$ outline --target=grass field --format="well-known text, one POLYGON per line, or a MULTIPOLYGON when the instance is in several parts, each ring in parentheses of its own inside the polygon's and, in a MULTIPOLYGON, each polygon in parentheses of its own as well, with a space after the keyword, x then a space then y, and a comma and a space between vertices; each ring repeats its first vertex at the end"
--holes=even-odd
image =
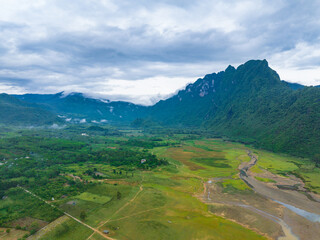
POLYGON ((76 196, 77 199, 93 202, 95 203, 104 204, 108 202, 113 198, 108 196, 103 196, 95 194, 89 193, 90 192, 85 192, 83 193, 79 194, 81 195, 76 196))
POLYGON ((190 193, 198 189, 189 189, 189 183, 197 185, 199 192, 201 189, 201 181, 194 181, 194 178, 185 178, 183 182, 173 179, 174 175, 170 173, 166 174, 162 173, 146 173, 143 185, 143 190, 131 204, 116 214, 112 216, 109 222, 104 225, 101 230, 107 229, 111 232, 111 236, 117 239, 234 239, 237 235, 244 239, 264 239, 252 231, 244 228, 237 224, 210 214, 206 205, 201 202, 190 193))
POLYGON ((18 230, 10 228, 8 229, 10 229, 10 233, 8 233, 6 232, 7 228, 0 228, 0 239, 3 240, 15 240, 21 238, 26 234, 28 234, 28 231, 18 230))
POLYGON ((69 220, 64 221, 56 226, 55 227, 55 228, 50 231, 49 231, 40 238, 42 240, 53 240, 60 239, 58 240, 84 239, 88 238, 92 233, 93 231, 77 222, 72 219, 67 219, 69 220))
POLYGON ((320 181, 319 179, 320 169, 315 167, 314 163, 308 159, 294 157, 283 154, 277 154, 261 150, 258 150, 259 160, 255 169, 260 168, 265 169, 273 173, 278 174, 284 175, 289 174, 293 174, 303 179, 307 187, 311 190, 317 193, 320 193, 320 181))
POLYGON ((276 181, 268 178, 264 178, 256 176, 255 178, 260 181, 263 182, 267 182, 276 183, 276 181))
MULTIPOLYGON (((235 149, 229 144, 224 144, 216 140, 205 140, 203 141, 191 141, 178 148, 159 147, 152 149, 153 153, 170 160, 170 165, 160 167, 150 171, 137 171, 134 177, 130 178, 100 181, 98 185, 91 187, 85 192, 73 198, 76 204, 68 204, 69 199, 62 201, 59 206, 74 216, 79 218, 81 211, 85 211, 87 216, 84 222, 102 231, 109 230, 110 236, 116 239, 234 239, 239 236, 243 239, 265 239, 262 236, 231 221, 215 216, 208 211, 208 207, 194 196, 203 192, 203 182, 210 177, 234 177, 224 183, 227 190, 231 186, 237 190, 246 190, 246 186, 236 176, 238 165, 243 161, 247 161, 245 147, 237 144, 235 149), (117 197, 119 191, 122 197, 117 197)), ((56 239, 59 234, 60 239, 65 239, 76 236, 79 240, 87 238, 91 231, 90 229, 84 230, 82 226, 68 220, 63 224, 44 236, 43 239, 56 239), (82 235, 72 229, 80 229, 79 232, 85 231, 82 235)), ((84 168, 80 166, 75 169, 75 174, 83 172, 84 168)), ((91 239, 103 239, 100 235, 94 234, 91 239)))
MULTIPOLYGON (((112 167, 102 164, 94 164, 86 163, 69 165, 65 170, 66 172, 97 183, 79 195, 62 200, 57 200, 56 204, 62 209, 75 217, 79 218, 82 211, 86 213, 85 223, 101 231, 110 230, 110 237, 117 239, 169 239, 267 239, 257 233, 236 223, 212 214, 209 207, 196 197, 204 192, 203 184, 210 179, 217 179, 223 190, 229 194, 252 193, 250 189, 239 177, 238 167, 241 163, 251 161, 246 153, 248 149, 257 153, 259 159, 258 164, 251 170, 262 173, 264 169, 277 174, 301 174, 309 187, 316 191, 320 190, 319 171, 312 163, 305 160, 253 149, 243 144, 228 142, 219 139, 183 140, 180 147, 154 147, 151 152, 161 158, 167 159, 170 164, 146 171, 136 170, 134 176, 113 176, 112 167), (96 168, 101 172, 107 175, 109 179, 94 180, 89 176, 82 174, 89 168, 96 168), (298 167, 304 162, 304 167, 298 167)), ((67 219, 45 234, 41 239, 70 239, 85 240, 92 234, 92 230, 78 223, 71 219, 67 219)), ((90 239, 95 240, 105 239, 98 234, 94 234, 90 239)), ((259 178, 260 181, 267 182, 271 179, 259 178)), ((141 134, 129 132, 127 134, 141 134)))
POLYGON ((227 179, 223 181, 222 181, 221 185, 224 187, 225 191, 230 192, 230 191, 233 192, 238 190, 241 191, 248 190, 246 191, 251 191, 251 189, 240 179, 227 179))
MULTIPOLYGON (((148 172, 142 172, 142 181, 143 189, 128 206, 108 216, 111 219, 99 229, 102 230, 106 229, 110 231, 110 236, 119 239, 234 239, 239 236, 242 239, 265 239, 256 233, 237 224, 213 215, 209 213, 208 207, 197 199, 194 195, 199 194, 203 191, 203 183, 208 177, 231 176, 235 175, 238 164, 244 161, 251 160, 246 157, 245 147, 237 145, 238 148, 234 149, 229 145, 224 148, 220 141, 212 140, 207 141, 188 142, 182 148, 156 148, 152 150, 160 157, 166 157, 171 162, 170 166, 164 167, 148 172), (217 146, 213 146, 212 142, 218 142, 217 146), (232 157, 236 157, 235 161, 232 157), (231 165, 226 167, 226 164, 231 165)), ((225 183, 228 187, 232 186, 240 190, 247 190, 247 186, 237 178, 235 178, 225 183)))

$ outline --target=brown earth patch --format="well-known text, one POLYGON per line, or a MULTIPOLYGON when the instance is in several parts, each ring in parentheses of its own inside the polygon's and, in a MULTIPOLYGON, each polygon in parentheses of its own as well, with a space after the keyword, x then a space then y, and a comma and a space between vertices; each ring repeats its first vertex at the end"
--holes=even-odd
POLYGON ((260 234, 270 238, 275 239, 283 234, 281 226, 275 222, 264 217, 258 214, 246 209, 240 207, 222 204, 215 204, 210 206, 210 212, 216 215, 226 218, 235 222, 239 223, 247 228, 251 229, 260 234))
POLYGON ((198 155, 192 152, 189 152, 185 151, 181 148, 171 148, 167 150, 169 156, 178 161, 179 161, 185 165, 191 170, 194 171, 202 169, 206 169, 205 168, 190 161, 192 158, 198 156, 198 155))
POLYGON ((3 240, 16 240, 22 238, 24 235, 29 233, 29 232, 21 230, 17 230, 12 228, 9 228, 10 229, 10 233, 6 233, 6 230, 7 228, 0 228, 0 239, 3 240))
POLYGON ((25 217, 14 221, 10 223, 10 226, 15 227, 19 226, 22 227, 26 227, 27 231, 28 230, 36 229, 37 230, 42 228, 47 225, 49 223, 42 220, 29 217, 25 217))
POLYGON ((104 182, 110 184, 128 185, 129 186, 136 186, 139 184, 136 182, 129 182, 124 179, 115 180, 113 179, 102 179, 104 180, 99 180, 99 182, 104 182))

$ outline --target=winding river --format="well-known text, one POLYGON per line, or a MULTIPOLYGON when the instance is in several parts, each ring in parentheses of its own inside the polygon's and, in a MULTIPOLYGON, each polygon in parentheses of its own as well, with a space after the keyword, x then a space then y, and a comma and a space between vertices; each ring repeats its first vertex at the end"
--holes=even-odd
MULTIPOLYGON (((299 192, 295 191, 288 191, 271 187, 257 180, 252 176, 250 174, 249 170, 256 164, 258 160, 256 156, 250 152, 248 152, 249 157, 250 155, 251 161, 244 164, 240 169, 240 178, 252 189, 256 192, 265 197, 270 199, 312 222, 316 222, 320 223, 320 203, 309 199, 304 195, 299 192)), ((299 239, 299 237, 293 234, 291 228, 281 219, 270 214, 254 208, 251 206, 241 206, 243 207, 248 208, 280 224, 286 236, 285 237, 281 237, 278 239, 299 239)))

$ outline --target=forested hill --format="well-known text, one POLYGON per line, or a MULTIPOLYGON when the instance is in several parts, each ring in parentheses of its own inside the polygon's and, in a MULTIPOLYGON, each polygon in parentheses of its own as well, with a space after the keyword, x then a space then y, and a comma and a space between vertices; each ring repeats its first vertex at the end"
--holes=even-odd
POLYGON ((19 99, 31 103, 36 103, 42 108, 58 115, 61 115, 73 122, 74 119, 83 120, 87 122, 106 122, 115 124, 118 123, 129 123, 135 119, 143 115, 146 110, 146 107, 126 102, 118 101, 111 102, 107 100, 101 100, 88 97, 81 93, 75 93, 65 94, 61 92, 56 94, 35 94, 13 95, 19 99))
POLYGON ((59 123, 61 120, 54 114, 48 111, 42 109, 33 104, 28 103, 21 101, 17 99, 12 96, 5 94, 0 94, 0 123, 12 125, 37 125, 35 126, 46 124, 59 123))
POLYGON ((190 85, 171 98, 160 102, 153 106, 150 114, 154 120, 160 121, 162 124, 176 126, 188 126, 193 127, 200 126, 205 129, 212 131, 218 135, 227 136, 239 140, 254 142, 259 146, 272 150, 291 153, 316 158, 320 157, 320 149, 318 145, 320 141, 320 88, 312 87, 293 88, 288 84, 280 79, 277 73, 269 67, 266 60, 251 60, 236 69, 230 65, 224 72, 210 74, 190 85))
POLYGON ((320 159, 320 149, 318 145, 320 141, 320 87, 307 87, 297 84, 290 84, 281 80, 277 73, 269 67, 267 60, 250 60, 236 69, 230 66, 224 71, 207 75, 188 86, 169 99, 161 101, 150 107, 146 107, 124 102, 109 102, 88 98, 78 93, 66 95, 61 93, 49 95, 31 94, 16 96, 17 100, 7 95, 2 95, 9 104, 0 102, 1 122, 14 124, 20 119, 17 114, 24 113, 23 121, 43 123, 53 119, 58 114, 74 118, 86 118, 88 122, 100 122, 106 120, 110 123, 117 123, 128 124, 135 119, 136 126, 160 126, 200 128, 218 135, 248 142, 253 142, 257 145, 275 151, 284 152, 320 159), (37 104, 37 108, 33 104, 37 104))

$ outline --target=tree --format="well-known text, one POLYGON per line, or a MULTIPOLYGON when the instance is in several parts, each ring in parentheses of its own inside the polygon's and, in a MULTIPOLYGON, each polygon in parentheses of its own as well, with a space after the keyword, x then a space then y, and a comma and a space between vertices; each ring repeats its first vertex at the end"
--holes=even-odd
POLYGON ((39 224, 37 222, 33 222, 31 225, 31 229, 34 229, 35 230, 39 228, 39 224))
POLYGON ((121 198, 121 194, 118 190, 117 192, 117 199, 120 200, 121 198))
POLYGON ((11 230, 12 229, 6 229, 6 233, 8 233, 9 234, 11 230))
POLYGON ((85 220, 87 216, 85 211, 81 211, 80 215, 80 219, 83 220, 85 220))
POLYGON ((315 162, 317 167, 320 167, 320 154, 316 154, 315 156, 314 154, 313 161, 315 162))

